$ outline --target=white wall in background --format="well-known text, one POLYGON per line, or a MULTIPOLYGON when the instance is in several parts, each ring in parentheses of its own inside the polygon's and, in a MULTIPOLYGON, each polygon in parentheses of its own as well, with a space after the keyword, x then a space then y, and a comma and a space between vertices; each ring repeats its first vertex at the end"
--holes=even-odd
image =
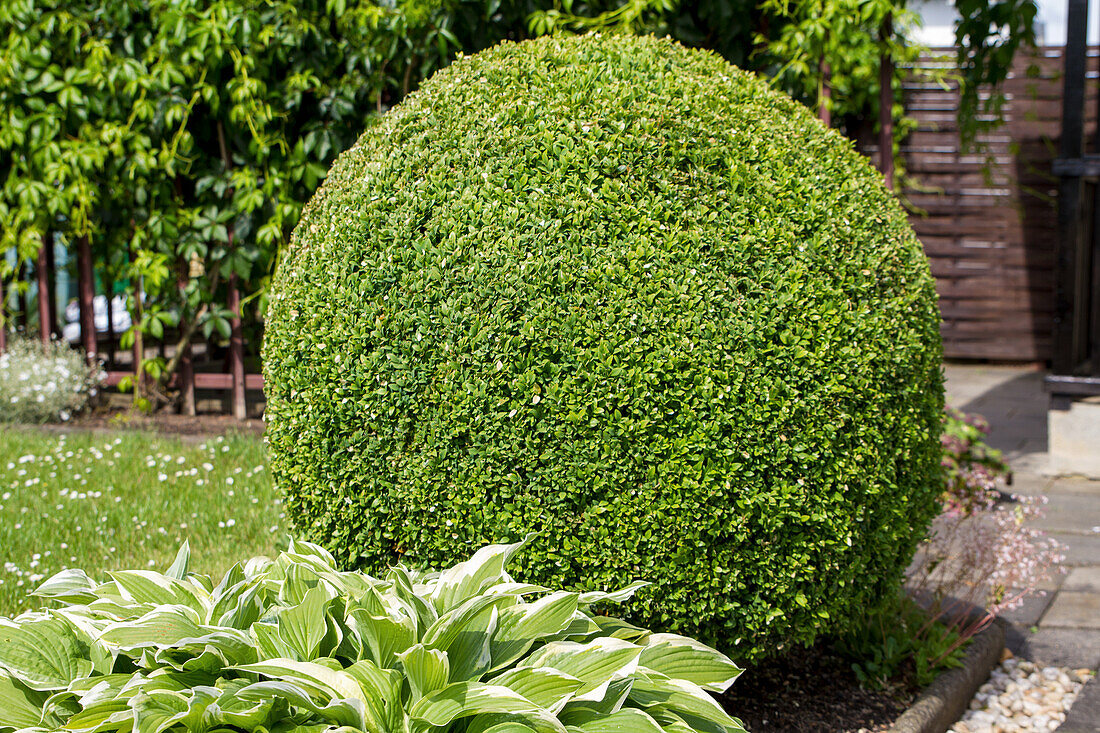
MULTIPOLYGON (((952 0, 915 0, 911 8, 923 18, 923 28, 918 29, 915 35, 917 40, 925 45, 933 47, 954 46, 954 25, 958 15, 952 0)), ((1040 45, 1065 45, 1067 32, 1066 23, 1068 0, 1038 0, 1037 36, 1040 45)), ((1089 0, 1089 24, 1088 41, 1090 45, 1100 44, 1100 0, 1089 0)))

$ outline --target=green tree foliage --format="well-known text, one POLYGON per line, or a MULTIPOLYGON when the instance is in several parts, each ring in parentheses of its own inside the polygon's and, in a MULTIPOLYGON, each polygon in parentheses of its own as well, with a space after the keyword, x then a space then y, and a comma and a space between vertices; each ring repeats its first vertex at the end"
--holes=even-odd
POLYGON ((960 86, 959 124, 966 143, 973 143, 979 133, 996 127, 1002 121, 1003 95, 999 93, 999 87, 1006 79, 1016 55, 1020 49, 1034 46, 1036 38, 1034 24, 1037 13, 1036 0, 956 0, 955 5, 962 19, 956 28, 957 60, 961 79, 960 86), (984 96, 979 93, 983 90, 992 92, 984 96))
POLYGON ((247 0, 126 0, 112 1, 12 0, 0 12, 0 226, 0 247, 17 246, 23 259, 34 255, 47 231, 94 239, 103 269, 130 283, 131 306, 137 316, 136 293, 146 294, 138 327, 158 338, 166 327, 179 324, 181 345, 197 330, 226 337, 230 328, 224 288, 232 278, 243 292, 261 295, 279 249, 335 155, 347 147, 377 112, 405 94, 420 77, 449 60, 456 43, 437 4, 411 2, 395 6, 356 1, 254 2, 247 0))
POLYGON ((380 569, 395 560, 437 566, 464 547, 542 532, 516 560, 523 581, 588 589, 616 586, 640 574, 655 581, 629 609, 635 621, 701 637, 747 659, 845 627, 859 610, 891 596, 934 510, 940 489, 941 351, 933 277, 903 212, 864 157, 800 105, 717 57, 664 40, 604 34, 500 45, 441 70, 341 157, 306 211, 273 283, 264 355, 272 468, 296 528, 333 550, 340 563, 380 569))
POLYGON ((917 72, 944 84, 957 83, 960 93, 958 121, 964 144, 974 144, 978 134, 999 124, 1003 96, 997 93, 1019 49, 1034 45, 1035 0, 960 0, 956 5, 962 21, 956 27, 958 74, 915 69, 915 62, 930 50, 913 41, 919 19, 907 0, 681 0, 628 0, 608 11, 564 0, 554 0, 553 7, 533 13, 529 24, 537 34, 565 30, 606 30, 668 34, 687 44, 715 50, 734 63, 761 71, 779 88, 816 110, 826 106, 837 126, 854 138, 861 122, 879 120, 881 62, 884 57, 892 62, 894 147, 912 130, 914 121, 905 114, 901 85, 917 72))
MULTIPOLYGON (((541 0, 79 0, 10 0, 0 4, 0 249, 16 248, 18 261, 32 260, 47 232, 57 232, 64 242, 89 237, 101 276, 126 286, 136 325, 123 344, 142 333, 161 339, 170 331, 182 346, 195 332, 223 340, 230 328, 225 292, 231 278, 245 294, 246 338, 262 313, 269 274, 301 210, 334 159, 372 121, 460 51, 476 52, 500 41, 571 29, 666 33, 688 45, 711 49, 739 65, 763 71, 782 89, 813 107, 822 104, 823 69, 829 67, 834 120, 874 118, 877 101, 879 56, 884 49, 896 60, 900 75, 920 51, 905 41, 912 16, 901 0, 541 0), (880 38, 879 29, 888 16, 896 32, 880 38)), ((960 118, 969 137, 998 109, 998 97, 977 95, 978 86, 1002 81, 1019 46, 1033 41, 1034 0, 966 0, 959 32, 963 90, 960 118)), ((152 363, 148 368, 164 384, 175 364, 152 363)), ((900 98, 895 105, 898 136, 906 133, 900 98)), ((14 269, 0 261, 0 278, 10 280, 14 269)))

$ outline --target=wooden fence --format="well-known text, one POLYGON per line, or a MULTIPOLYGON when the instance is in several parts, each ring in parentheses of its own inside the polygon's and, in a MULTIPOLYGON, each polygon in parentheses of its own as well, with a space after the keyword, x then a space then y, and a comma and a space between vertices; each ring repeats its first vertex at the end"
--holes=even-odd
MULTIPOLYGON (((909 185, 904 193, 911 204, 924 212, 911 215, 911 222, 929 257, 939 291, 945 354, 950 358, 1026 361, 1047 361, 1052 354, 1058 179, 1052 174, 1052 161, 1058 154, 1062 104, 1062 48, 1045 48, 1019 59, 1006 86, 1005 125, 979 139, 987 145, 984 153, 962 153, 955 118, 958 94, 934 84, 911 83, 905 87, 907 109, 919 125, 901 148, 907 171, 917 185, 909 185)), ((1096 128, 1098 51, 1094 47, 1088 54, 1088 69, 1086 134, 1091 141, 1096 128)), ((927 58, 925 66, 944 63, 927 58)))
MULTIPOLYGON (((106 367, 105 384, 112 387, 141 378, 138 366, 151 358, 172 356, 180 334, 178 329, 166 329, 161 339, 137 338, 130 349, 120 349, 120 334, 113 327, 112 298, 106 295, 115 291, 114 282, 100 282, 105 273, 96 273, 87 237, 76 240, 71 264, 60 272, 55 261, 57 245, 53 234, 49 233, 29 269, 26 262, 18 264, 15 280, 23 284, 13 298, 0 281, 0 354, 6 350, 9 324, 6 311, 10 308, 15 332, 38 337, 45 343, 62 338, 64 331, 58 317, 71 293, 68 286, 59 294, 59 284, 70 285, 69 269, 75 273, 76 294, 73 299, 79 309, 79 342, 90 361, 102 363, 106 367), (97 311, 97 297, 106 305, 105 312, 97 311), (107 293, 96 293, 98 283, 107 293), (105 330, 95 324, 101 320, 105 322, 105 330)), ((186 415, 196 415, 196 389, 229 393, 228 412, 238 419, 247 418, 249 411, 247 392, 261 392, 264 378, 258 371, 257 357, 248 358, 248 351, 258 352, 259 343, 246 346, 241 321, 240 295, 234 278, 230 279, 226 307, 235 315, 230 318, 230 336, 224 344, 195 337, 188 342, 180 358, 178 370, 169 378, 167 386, 180 391, 180 411, 186 415), (247 374, 249 365, 256 370, 247 374)))

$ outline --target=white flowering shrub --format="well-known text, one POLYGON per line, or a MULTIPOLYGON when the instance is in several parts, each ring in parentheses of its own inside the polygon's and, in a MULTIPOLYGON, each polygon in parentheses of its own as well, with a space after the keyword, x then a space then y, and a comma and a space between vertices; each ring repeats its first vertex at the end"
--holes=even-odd
POLYGON ((0 422, 17 423, 38 423, 68 420, 87 405, 90 399, 96 395, 104 375, 99 368, 87 366, 83 353, 62 342, 54 342, 48 345, 27 338, 16 338, 9 342, 7 350, 0 357, 0 422))

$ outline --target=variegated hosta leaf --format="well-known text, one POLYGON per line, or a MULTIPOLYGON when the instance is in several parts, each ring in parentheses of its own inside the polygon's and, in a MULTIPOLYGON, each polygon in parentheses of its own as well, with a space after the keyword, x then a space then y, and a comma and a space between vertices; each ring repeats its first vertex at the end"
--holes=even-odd
POLYGON ((589 720, 580 724, 567 726, 568 733, 665 733, 661 726, 648 714, 640 710, 627 708, 605 716, 594 716, 589 720))
POLYGON ((274 696, 261 700, 245 700, 237 693, 248 685, 240 681, 228 682, 224 685, 220 685, 221 693, 220 697, 206 708, 207 720, 219 724, 232 726, 246 730, 257 730, 260 726, 268 727, 267 723, 273 719, 277 720, 286 714, 287 702, 274 696))
POLYGON ((98 598, 95 592, 97 586, 82 569, 67 569, 56 574, 39 586, 32 594, 36 596, 55 599, 74 604, 90 603, 98 598))
POLYGON ((512 664, 526 653, 536 641, 557 635, 568 628, 578 608, 578 594, 560 592, 546 596, 531 603, 517 604, 503 610, 499 616, 496 630, 492 635, 490 643, 490 653, 493 669, 502 669, 512 664))
POLYGON ((597 700, 602 699, 609 683, 615 679, 632 676, 637 668, 642 648, 624 641, 611 638, 603 638, 584 644, 569 642, 553 642, 544 646, 519 663, 521 667, 548 667, 568 674, 582 681, 583 685, 574 695, 575 700, 597 700))
POLYGON ((602 635, 642 644, 651 634, 650 630, 643 629, 617 618, 602 616, 593 616, 591 620, 595 622, 596 628, 595 634, 602 635))
POLYGON ((315 716, 327 726, 347 726, 363 730, 366 726, 364 705, 360 700, 352 699, 320 700, 296 684, 278 680, 270 680, 256 683, 240 689, 237 694, 240 700, 257 704, 269 702, 274 703, 280 701, 290 707, 315 716))
POLYGON ((19 729, 33 727, 43 723, 44 704, 48 695, 30 689, 5 672, 0 670, 0 729, 7 728, 19 729))
POLYGON ((397 598, 381 599, 375 597, 373 591, 359 599, 359 603, 367 606, 349 606, 345 621, 348 633, 354 637, 365 656, 381 666, 393 667, 397 655, 419 641, 417 610, 397 598))
POLYGON ((743 670, 736 665, 727 657, 714 649, 692 639, 674 634, 653 634, 647 639, 639 660, 642 666, 667 676, 692 682, 709 691, 723 692, 730 687, 743 670))
POLYGON ((511 669, 489 680, 490 684, 508 688, 534 703, 539 707, 555 714, 565 705, 584 684, 582 680, 557 670, 544 667, 521 667, 511 669))
POLYGON ((189 730, 195 730, 199 728, 206 710, 218 697, 218 692, 215 688, 205 687, 198 687, 184 693, 164 690, 138 694, 132 699, 131 706, 134 712, 134 726, 136 733, 161 733, 178 724, 189 730))
POLYGON ((398 655, 411 689, 411 702, 415 703, 421 698, 447 685, 450 677, 449 661, 446 652, 427 648, 418 643, 398 655))
POLYGON ((319 656, 320 645, 327 632, 325 617, 328 604, 334 596, 324 585, 317 585, 306 592, 298 605, 283 611, 278 617, 278 633, 283 642, 293 652, 293 657, 301 661, 309 661, 319 656))
POLYGON ((278 659, 240 667, 242 671, 254 672, 276 680, 286 682, 304 691, 316 703, 324 707, 339 702, 347 703, 358 715, 358 722, 343 724, 378 733, 387 733, 393 713, 392 709, 396 702, 391 699, 393 692, 393 676, 375 669, 376 674, 361 667, 370 661, 360 662, 345 670, 311 662, 299 662, 288 659, 278 659))
POLYGON ((282 554, 281 559, 285 559, 287 562, 310 566, 319 572, 332 572, 336 567, 336 562, 330 553, 319 545, 299 539, 292 539, 286 552, 282 554))
POLYGON ((589 721, 596 717, 609 715, 620 710, 627 699, 633 683, 633 677, 623 677, 609 682, 601 699, 571 700, 564 706, 559 714, 561 721, 566 724, 575 724, 589 721))
POLYGON ((738 722, 732 718, 710 697, 698 685, 681 679, 671 679, 661 674, 639 672, 633 682, 628 699, 640 708, 670 711, 695 730, 720 732, 743 730, 738 722))
POLYGON ((203 617, 209 609, 210 601, 208 592, 199 584, 176 579, 153 571, 134 570, 132 571, 116 571, 109 573, 117 585, 122 596, 137 603, 145 603, 159 605, 180 605, 192 608, 203 617))
POLYGON ((172 646, 185 639, 190 639, 202 636, 204 631, 195 612, 187 606, 162 605, 133 621, 121 621, 106 627, 100 636, 103 641, 122 650, 172 646))
POLYGON ((129 700, 102 700, 84 707, 70 717, 65 723, 65 730, 77 733, 98 733, 102 731, 117 730, 124 731, 132 729, 134 717, 133 711, 129 705, 129 700))
POLYGON ((585 606, 593 605, 603 603, 622 603, 630 599, 640 588, 644 587, 649 584, 642 581, 636 581, 619 590, 610 592, 598 591, 585 592, 580 595, 580 603, 585 606))
POLYGON ((184 540, 183 544, 179 550, 173 563, 165 573, 167 577, 182 581, 187 577, 190 558, 190 548, 188 540, 184 540))
POLYGON ((363 691, 355 680, 344 672, 326 665, 313 662, 301 662, 290 659, 273 659, 239 667, 239 671, 255 673, 273 679, 288 681, 300 686, 318 699, 363 699, 363 691))
POLYGON ((445 726, 458 719, 486 713, 539 713, 539 706, 507 688, 476 682, 457 682, 449 685, 423 698, 411 707, 409 713, 415 728, 425 729, 430 726, 445 726))
POLYGON ((507 545, 489 545, 478 550, 472 558, 440 573, 434 584, 430 596, 434 606, 440 614, 456 607, 490 587, 502 582, 511 582, 511 578, 505 573, 504 569, 510 558, 524 546, 530 538, 527 538, 521 542, 507 545))
POLYGON ((498 608, 518 602, 514 596, 475 596, 441 616, 424 635, 423 642, 427 647, 446 652, 450 663, 451 681, 457 682, 476 679, 487 672, 492 666, 490 641, 497 627, 498 608))
POLYGON ((685 637, 652 633, 619 620, 589 613, 589 604, 625 601, 640 584, 612 592, 557 592, 512 581, 505 569, 508 560, 523 544, 486 546, 469 560, 439 573, 393 568, 381 579, 337 569, 330 554, 314 544, 294 542, 286 554, 234 564, 219 583, 189 571, 190 547, 184 546, 167 572, 119 571, 101 584, 79 571, 67 571, 46 581, 38 593, 63 605, 60 609, 0 621, 0 733, 64 730, 74 733, 178 733, 265 729, 277 733, 496 733, 732 733, 743 730, 707 693, 726 689, 741 671, 725 655, 685 637))
POLYGON ((552 714, 544 710, 540 710, 536 712, 514 713, 490 713, 477 715, 470 719, 466 733, 531 733, 567 733, 566 727, 552 714))
POLYGON ((390 584, 389 592, 415 611, 419 630, 421 634, 435 623, 439 615, 428 599, 416 593, 416 586, 409 572, 401 566, 390 568, 385 580, 390 584))
POLYGON ((43 691, 64 689, 73 681, 91 673, 95 667, 88 654, 87 645, 83 644, 69 624, 59 618, 44 617, 16 624, 0 617, 0 666, 24 685, 34 690, 43 691))
POLYGON ((537 729, 531 725, 516 721, 506 721, 504 722, 496 723, 487 728, 479 729, 477 733, 531 733, 537 729))

